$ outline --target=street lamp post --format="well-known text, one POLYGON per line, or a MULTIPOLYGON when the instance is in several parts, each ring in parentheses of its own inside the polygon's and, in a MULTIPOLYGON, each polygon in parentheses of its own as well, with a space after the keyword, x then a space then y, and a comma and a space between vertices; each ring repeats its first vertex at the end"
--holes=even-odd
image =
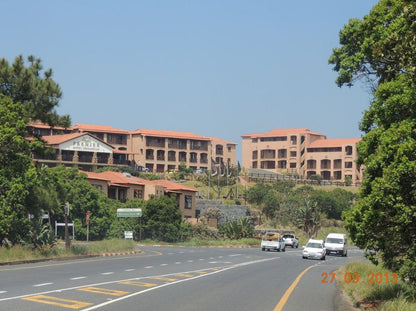
POLYGON ((68 202, 64 205, 65 223, 65 247, 66 249, 70 249, 70 243, 68 227, 68 223, 69 207, 70 207, 68 202))

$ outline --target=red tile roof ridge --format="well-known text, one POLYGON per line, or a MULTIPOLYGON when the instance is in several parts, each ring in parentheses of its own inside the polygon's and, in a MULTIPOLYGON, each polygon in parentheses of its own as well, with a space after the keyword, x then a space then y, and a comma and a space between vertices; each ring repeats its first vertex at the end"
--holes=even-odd
POLYGON ((100 132, 119 133, 127 134, 130 132, 127 130, 122 130, 111 126, 105 125, 86 124, 82 123, 77 123, 70 128, 72 129, 76 129, 86 131, 100 132))
POLYGON ((313 131, 307 128, 285 128, 281 129, 273 129, 267 132, 263 133, 255 133, 242 135, 242 137, 250 137, 254 138, 263 137, 267 137, 279 135, 301 134, 321 135, 324 136, 323 134, 313 131))
POLYGON ((60 126, 51 126, 51 125, 40 122, 31 122, 26 125, 39 128, 56 129, 62 130, 66 129, 70 129, 70 126, 69 128, 65 128, 60 126))
POLYGON ((62 143, 68 141, 72 139, 86 135, 91 135, 87 133, 71 133, 69 134, 52 135, 42 136, 41 139, 44 140, 47 144, 52 145, 54 145, 62 143))
POLYGON ((350 144, 354 144, 358 143, 361 139, 362 138, 342 138, 340 139, 320 139, 313 142, 307 147, 309 148, 328 147, 340 147, 344 145, 350 144))
POLYGON ((228 141, 227 141, 223 139, 216 137, 210 137, 211 140, 216 141, 217 141, 227 144, 237 145, 238 144, 228 141))
POLYGON ((197 139, 200 140, 211 140, 209 139, 211 138, 200 135, 195 134, 191 132, 185 132, 177 131, 165 130, 143 129, 138 129, 134 131, 131 131, 132 134, 142 134, 146 136, 166 137, 177 138, 197 139))

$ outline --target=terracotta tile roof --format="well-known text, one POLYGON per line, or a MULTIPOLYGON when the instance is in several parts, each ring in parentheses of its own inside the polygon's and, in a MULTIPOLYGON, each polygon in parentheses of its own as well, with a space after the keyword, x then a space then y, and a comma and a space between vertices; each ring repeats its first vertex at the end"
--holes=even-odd
POLYGON ((101 180, 106 181, 110 184, 113 185, 143 185, 145 184, 142 180, 135 177, 134 176, 128 177, 130 175, 126 175, 120 172, 108 171, 97 173, 92 172, 80 171, 81 172, 86 174, 89 179, 101 180))
POLYGON ((219 142, 225 144, 234 145, 238 145, 235 143, 231 142, 215 137, 210 137, 211 141, 214 141, 219 142))
POLYGON ((347 145, 354 145, 360 141, 362 139, 358 138, 347 138, 343 139, 325 139, 317 140, 311 143, 308 147, 309 148, 320 148, 337 147, 341 147, 347 145))
POLYGON ((108 171, 97 173, 91 172, 79 171, 86 174, 89 179, 92 179, 106 181, 111 185, 156 185, 161 186, 165 188, 167 192, 173 192, 188 191, 197 192, 198 190, 187 186, 170 181, 166 180, 155 180, 151 181, 134 176, 126 175, 120 172, 108 171))
POLYGON ((209 141, 210 139, 211 138, 199 135, 189 132, 183 132, 175 131, 161 130, 143 129, 139 129, 135 131, 130 132, 133 134, 140 134, 144 136, 160 137, 169 138, 191 139, 198 140, 204 140, 209 141))
POLYGON ((58 145, 65 142, 73 139, 79 137, 86 135, 90 135, 87 133, 72 133, 70 134, 54 135, 46 136, 42 136, 42 139, 49 145, 58 145))
POLYGON ((49 129, 54 129, 61 130, 70 129, 68 128, 61 127, 57 126, 51 126, 47 124, 32 122, 33 123, 29 123, 28 126, 36 128, 49 129))
POLYGON ((86 132, 101 132, 108 133, 125 134, 129 134, 129 131, 118 129, 111 126, 100 125, 84 124, 75 124, 75 125, 71 127, 71 129, 86 132))
POLYGON ((86 135, 91 137, 99 141, 103 144, 107 145, 114 149, 114 147, 100 139, 90 134, 85 132, 86 133, 73 133, 69 134, 55 135, 44 136, 40 137, 46 142, 46 144, 51 146, 58 145, 67 141, 86 135))
POLYGON ((266 137, 281 136, 285 136, 295 134, 305 134, 325 136, 325 135, 309 130, 311 129, 305 128, 291 128, 287 129, 274 129, 269 131, 265 133, 257 133, 242 135, 243 138, 257 138, 266 137))
POLYGON ((186 186, 182 184, 177 183, 167 180, 153 180, 152 182, 157 185, 164 187, 168 192, 190 191, 194 192, 198 192, 198 190, 194 188, 186 186))

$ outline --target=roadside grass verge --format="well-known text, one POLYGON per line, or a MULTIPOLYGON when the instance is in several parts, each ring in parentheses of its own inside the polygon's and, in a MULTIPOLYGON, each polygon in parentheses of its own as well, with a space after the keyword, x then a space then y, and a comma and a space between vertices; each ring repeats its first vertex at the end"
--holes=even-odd
POLYGON ((66 249, 64 243, 57 243, 54 247, 46 246, 34 249, 20 245, 15 245, 10 248, 0 247, 0 263, 10 263, 20 261, 43 259, 63 258, 67 257, 85 255, 97 255, 108 252, 112 253, 130 251, 134 250, 135 242, 131 240, 117 239, 112 239, 110 240, 106 240, 86 243, 80 242, 72 242, 69 250, 66 249))
POLYGON ((154 240, 148 240, 150 239, 139 241, 139 244, 152 244, 163 245, 186 246, 191 247, 204 246, 216 246, 220 247, 235 246, 233 247, 242 246, 260 246, 260 240, 255 238, 245 238, 236 240, 226 239, 212 239, 212 240, 196 238, 193 238, 188 241, 184 242, 171 243, 158 241, 154 240))
POLYGON ((397 284, 392 272, 381 267, 368 262, 353 262, 340 268, 337 272, 337 279, 339 287, 351 297, 355 307, 359 307, 366 310, 382 311, 407 311, 416 310, 416 289, 407 284, 398 277, 397 284), (355 282, 358 276, 359 280, 355 282))

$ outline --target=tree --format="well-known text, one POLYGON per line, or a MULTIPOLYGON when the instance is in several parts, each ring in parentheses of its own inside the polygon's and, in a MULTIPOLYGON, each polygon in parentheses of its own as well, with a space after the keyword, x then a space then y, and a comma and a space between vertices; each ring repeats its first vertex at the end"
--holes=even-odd
POLYGON ((70 119, 68 115, 64 116, 59 116, 55 110, 62 95, 60 87, 52 78, 52 69, 44 70, 40 59, 33 56, 27 56, 28 65, 26 68, 23 56, 19 55, 11 65, 5 58, 0 59, 0 93, 11 98, 13 102, 21 102, 24 106, 24 115, 29 120, 38 120, 50 125, 60 125, 66 127, 70 126, 70 119))
POLYGON ((147 201, 146 201, 143 212, 143 216, 142 216, 144 236, 155 240, 170 242, 175 242, 181 239, 181 231, 183 226, 182 221, 182 215, 177 204, 176 197, 174 194, 171 198, 166 196, 159 198, 153 198, 147 201))
MULTIPOLYGON (((357 81, 363 79, 369 85, 373 95, 373 99, 360 124, 360 128, 365 134, 358 146, 359 160, 365 167, 365 176, 357 203, 352 211, 345 214, 345 222, 353 240, 360 247, 377 251, 386 267, 400 273, 402 277, 409 279, 411 283, 416 284, 416 133, 416 29, 415 25, 416 15, 416 2, 407 0, 381 0, 362 20, 354 19, 340 31, 340 47, 334 49, 329 61, 338 73, 337 84, 351 86, 357 81)), ((374 263, 378 263, 375 253, 369 252, 369 257, 374 263)))
POLYGON ((30 223, 28 216, 36 211, 31 208, 26 206, 25 203, 29 195, 29 191, 37 183, 36 172, 31 162, 30 155, 31 143, 25 139, 26 118, 24 116, 24 106, 20 103, 15 103, 11 99, 0 94, 0 241, 7 239, 14 243, 16 243, 29 237, 30 229, 30 223))
MULTIPOLYGON (((26 67, 22 56, 18 56, 10 66, 6 59, 0 59, 0 190, 0 240, 9 239, 14 243, 36 239, 33 234, 40 231, 32 228, 29 218, 39 216, 41 211, 38 205, 32 205, 32 199, 38 186, 38 178, 36 170, 30 159, 31 152, 44 150, 43 142, 36 139, 30 141, 26 139, 27 133, 26 126, 29 121, 36 120, 55 125, 69 126, 70 121, 68 116, 59 117, 55 109, 62 94, 59 87, 52 79, 52 70, 42 71, 41 61, 32 56, 28 57, 28 66, 26 67)), ((45 198, 45 202, 53 200, 53 197, 45 198)), ((38 225, 33 221, 33 226, 38 225)))

